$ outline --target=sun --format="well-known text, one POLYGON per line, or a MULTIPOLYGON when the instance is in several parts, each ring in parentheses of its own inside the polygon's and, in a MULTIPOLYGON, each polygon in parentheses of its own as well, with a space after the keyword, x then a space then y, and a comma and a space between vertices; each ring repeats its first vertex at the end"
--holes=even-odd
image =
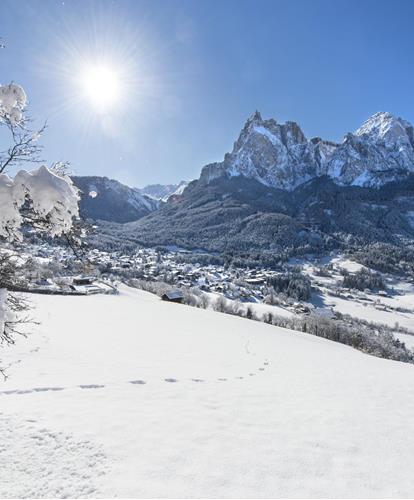
POLYGON ((80 81, 84 97, 89 101, 95 111, 99 113, 107 113, 119 103, 122 91, 122 84, 119 74, 115 68, 102 64, 89 65, 82 70, 80 77, 80 81))

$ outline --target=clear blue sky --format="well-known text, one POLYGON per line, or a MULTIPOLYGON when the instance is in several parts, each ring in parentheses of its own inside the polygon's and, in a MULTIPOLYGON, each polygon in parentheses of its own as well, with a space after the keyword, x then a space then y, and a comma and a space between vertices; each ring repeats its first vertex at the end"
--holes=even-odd
POLYGON ((50 127, 43 139, 45 160, 69 159, 76 174, 106 175, 135 186, 158 182, 167 183, 196 177, 204 164, 220 160, 231 147, 247 117, 257 108, 264 118, 298 121, 306 135, 339 140, 376 111, 388 111, 414 122, 414 61, 413 38, 414 0, 372 1, 306 0, 302 1, 184 0, 129 0, 107 1, 69 0, 1 0, 0 35, 8 45, 0 54, 1 84, 12 80, 23 85, 30 97, 30 111, 37 124, 46 119, 50 127), (107 61, 122 72, 124 87, 116 112, 98 115, 79 93, 78 76, 80 64, 97 59, 107 61))

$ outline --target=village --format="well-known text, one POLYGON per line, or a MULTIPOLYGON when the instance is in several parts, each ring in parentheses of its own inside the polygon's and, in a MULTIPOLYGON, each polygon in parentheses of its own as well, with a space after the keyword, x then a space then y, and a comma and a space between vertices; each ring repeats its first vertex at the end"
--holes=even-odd
POLYGON ((343 272, 356 272, 362 267, 334 254, 327 260, 310 256, 305 260, 294 259, 279 269, 256 268, 252 269, 197 262, 197 258, 188 259, 188 255, 195 257, 190 251, 174 247, 163 251, 152 248, 138 248, 134 253, 110 252, 92 248, 80 259, 75 259, 71 249, 42 242, 23 246, 20 256, 27 264, 30 290, 39 293, 76 294, 116 293, 116 283, 133 279, 170 284, 178 290, 196 289, 211 296, 222 296, 227 299, 247 303, 274 306, 275 312, 291 315, 316 313, 328 317, 334 317, 335 311, 352 313, 353 306, 360 306, 365 309, 364 314, 373 311, 392 314, 398 312, 411 315, 413 310, 398 301, 398 283, 393 287, 394 280, 389 276, 387 289, 375 290, 360 290, 343 287, 343 272), (285 291, 274 287, 275 280, 291 275, 301 278, 308 294, 293 294, 288 286, 285 291))

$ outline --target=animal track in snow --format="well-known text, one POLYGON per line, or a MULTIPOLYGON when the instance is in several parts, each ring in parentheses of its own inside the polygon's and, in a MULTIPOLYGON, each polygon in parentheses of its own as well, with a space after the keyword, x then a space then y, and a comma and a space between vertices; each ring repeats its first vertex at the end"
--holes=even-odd
POLYGON ((178 382, 178 380, 174 378, 165 378, 167 379, 163 379, 167 382, 173 383, 178 382))
POLYGON ((139 380, 133 380, 129 381, 129 383, 137 385, 143 385, 147 383, 143 380, 137 379, 139 380))

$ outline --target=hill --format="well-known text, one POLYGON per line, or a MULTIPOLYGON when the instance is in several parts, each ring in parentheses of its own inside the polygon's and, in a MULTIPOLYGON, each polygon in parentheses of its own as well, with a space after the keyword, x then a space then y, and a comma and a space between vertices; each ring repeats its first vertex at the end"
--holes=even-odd
POLYGON ((413 461, 414 406, 410 397, 414 380, 413 366, 368 356, 348 347, 312 336, 219 313, 162 302, 154 295, 123 288, 118 296, 60 297, 31 295, 36 307, 33 313, 42 323, 31 337, 4 351, 11 365, 8 379, 1 387, 2 414, 0 422, 3 450, 0 456, 0 497, 7 497, 240 497, 396 497, 412 497, 411 465, 413 461))

